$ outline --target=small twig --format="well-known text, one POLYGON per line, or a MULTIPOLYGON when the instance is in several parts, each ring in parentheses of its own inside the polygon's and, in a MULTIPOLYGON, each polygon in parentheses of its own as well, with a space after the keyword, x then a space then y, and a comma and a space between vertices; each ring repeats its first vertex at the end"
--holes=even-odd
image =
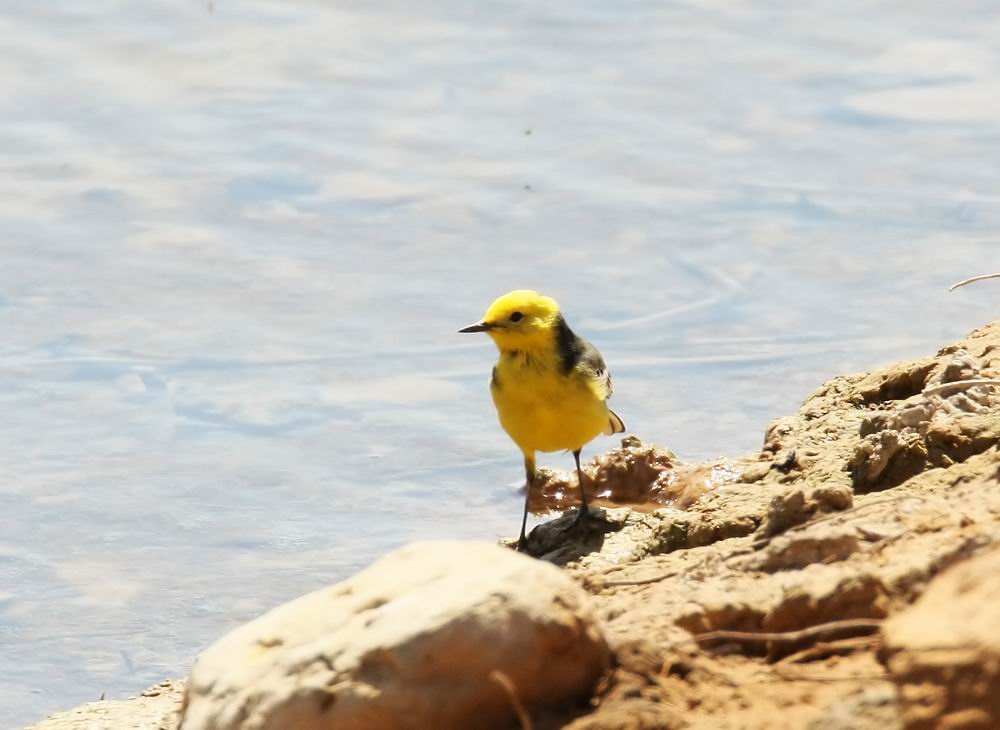
POLYGON ((1000 278, 1000 273, 989 274, 976 276, 963 280, 949 287, 949 292, 968 284, 987 279, 1000 278))
POLYGON ((920 395, 925 396, 933 395, 953 389, 971 387, 979 385, 1000 386, 1000 380, 996 379, 979 379, 975 380, 962 380, 945 383, 928 387, 921 391, 920 395))
POLYGON ((870 618, 840 620, 817 625, 794 631, 782 632, 752 632, 729 630, 717 630, 695 635, 694 640, 699 643, 722 639, 740 641, 780 642, 794 643, 803 640, 842 630, 855 630, 859 629, 874 630, 880 628, 883 620, 870 618))
POLYGON ((516 714, 519 720, 522 730, 533 730, 533 725, 529 715, 524 706, 512 681, 507 674, 499 670, 495 670, 490 673, 491 679, 501 686, 507 695, 516 714))

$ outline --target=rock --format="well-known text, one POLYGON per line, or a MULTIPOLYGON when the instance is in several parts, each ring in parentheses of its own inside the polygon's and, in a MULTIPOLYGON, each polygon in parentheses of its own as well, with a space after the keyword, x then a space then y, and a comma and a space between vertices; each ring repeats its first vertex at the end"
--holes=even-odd
POLYGON ((845 487, 838 485, 822 485, 809 491, 808 496, 801 488, 789 489, 776 495, 771 499, 759 530, 762 537, 773 536, 806 522, 819 511, 838 511, 848 509, 853 503, 852 493, 845 487))
MULTIPOLYGON (((616 536, 624 537, 617 552, 627 559, 642 540, 634 535, 634 528, 641 522, 641 516, 626 509, 612 509, 592 508, 589 518, 578 522, 576 510, 567 513, 528 533, 526 548, 527 554, 557 565, 564 565, 589 554, 605 554, 609 547, 609 540, 616 536)), ((517 540, 512 538, 503 543, 513 549, 517 544, 517 540)))
POLYGON ((127 700, 102 700, 85 704, 68 711, 58 713, 35 725, 30 726, 24 730, 141 730, 172 730, 177 727, 177 719, 184 691, 184 683, 176 680, 167 680, 147 689, 138 696, 127 700))
MULTIPOLYGON (((892 488, 930 468, 951 466, 992 447, 1000 441, 999 397, 990 384, 924 395, 922 390, 893 404, 889 409, 877 412, 865 418, 860 427, 860 438, 848 464, 856 491, 871 491, 892 488)), ((927 379, 927 386, 936 386, 957 380, 983 379, 985 366, 965 349, 958 349, 953 356, 931 368, 916 368, 911 374, 911 386, 917 387, 916 374, 935 371, 927 379)))
POLYGON ((910 608, 893 617, 884 627, 886 663, 898 687, 903 709, 904 727, 908 730, 939 728, 1000 728, 1000 605, 1000 547, 951 568, 933 581, 920 599, 910 608))
POLYGON ((756 462, 746 467, 743 471, 740 478, 742 482, 749 484, 759 481, 765 477, 769 473, 772 468, 772 462, 767 461, 756 462))
POLYGON ((874 730, 895 730, 902 727, 896 692, 892 686, 876 685, 861 689, 856 693, 829 704, 819 717, 809 724, 807 730, 861 730, 867 728, 874 730))
MULTIPOLYGON (((667 506, 686 509, 706 493, 727 483, 735 481, 738 475, 733 468, 723 461, 697 465, 685 465, 669 450, 643 442, 631 435, 622 439, 621 446, 596 456, 582 467, 585 474, 584 486, 591 504, 606 506, 627 504, 654 507, 667 506)), ((578 479, 575 470, 569 472, 539 469, 530 504, 531 511, 536 514, 567 510, 579 506, 578 479)))
POLYGON ((601 700, 601 712, 597 715, 584 716, 572 722, 556 724, 564 730, 671 730, 689 727, 681 710, 664 701, 664 696, 670 693, 671 687, 658 687, 652 693, 645 680, 649 675, 669 674, 674 671, 674 665, 682 665, 686 670, 691 657, 683 652, 677 652, 670 656, 663 656, 656 648, 636 640, 618 648, 613 684, 605 688, 601 700))
POLYGON ((560 569, 494 545, 459 542, 414 543, 389 555, 347 581, 290 602, 224 636, 198 658, 191 672, 181 723, 182 730, 281 730, 433 728, 504 728, 516 718, 511 690, 529 711, 585 700, 610 662, 610 650, 590 614, 587 595, 560 569))
POLYGON ((780 535, 769 541, 759 554, 747 563, 748 567, 769 573, 781 570, 800 569, 812 564, 826 564, 845 560, 859 550, 859 537, 855 528, 844 526, 831 527, 822 525, 816 529, 790 534, 780 535))

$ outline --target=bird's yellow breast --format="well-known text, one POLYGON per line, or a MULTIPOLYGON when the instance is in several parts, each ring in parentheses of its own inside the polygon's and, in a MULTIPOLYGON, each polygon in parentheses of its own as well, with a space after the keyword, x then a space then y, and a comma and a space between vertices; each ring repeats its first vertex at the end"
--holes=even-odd
POLYGON ((609 414, 604 400, 589 377, 576 369, 564 374, 555 357, 532 357, 519 353, 502 353, 494 370, 491 392, 502 427, 524 453, 578 450, 607 428, 609 414))

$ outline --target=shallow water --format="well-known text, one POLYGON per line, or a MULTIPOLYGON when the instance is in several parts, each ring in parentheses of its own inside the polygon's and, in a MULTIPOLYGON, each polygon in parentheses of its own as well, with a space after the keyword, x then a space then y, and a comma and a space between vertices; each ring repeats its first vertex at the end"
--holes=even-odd
MULTIPOLYGON (((222 632, 289 598, 344 577, 405 540, 442 537, 492 539, 517 531, 521 461, 495 422, 486 384, 494 352, 487 339, 455 334, 505 290, 532 286, 557 296, 573 325, 602 349, 615 375, 615 406, 631 431, 694 460, 754 449, 768 420, 789 412, 825 377, 931 351, 994 316, 1000 306, 1000 286, 987 282, 948 294, 950 282, 1000 267, 1000 9, 992 2, 654 2, 481 2, 380 3, 376 10, 322 2, 6 1, 0 9, 0 55, 6 92, 0 99, 0 476, 0 727, 15 727, 78 702, 130 694, 166 676, 183 675, 196 653, 222 632)), ((555 454, 542 463, 569 468, 571 457, 555 454)))

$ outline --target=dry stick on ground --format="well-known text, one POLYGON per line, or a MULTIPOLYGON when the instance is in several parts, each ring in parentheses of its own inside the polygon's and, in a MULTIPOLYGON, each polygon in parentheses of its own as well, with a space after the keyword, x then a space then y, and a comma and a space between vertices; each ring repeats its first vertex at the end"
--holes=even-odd
POLYGON ((927 387, 919 395, 926 396, 933 395, 950 390, 971 387, 979 385, 996 386, 1000 386, 1000 380, 994 379, 978 379, 974 380, 960 380, 927 387))
POLYGON ((981 275, 968 278, 949 287, 949 291, 952 291, 962 286, 982 280, 996 278, 1000 278, 1000 273, 993 273, 991 274, 981 275))
POLYGON ((522 702, 512 681, 507 674, 499 670, 495 670, 490 673, 491 679, 501 686, 507 695, 516 714, 519 720, 522 730, 533 730, 533 725, 529 715, 522 702))
POLYGON ((699 643, 721 639, 737 641, 783 642, 792 643, 844 630, 878 630, 881 626, 884 619, 870 618, 860 618, 856 619, 847 619, 829 622, 794 631, 780 632, 754 632, 730 630, 717 630, 695 635, 694 640, 699 643))

